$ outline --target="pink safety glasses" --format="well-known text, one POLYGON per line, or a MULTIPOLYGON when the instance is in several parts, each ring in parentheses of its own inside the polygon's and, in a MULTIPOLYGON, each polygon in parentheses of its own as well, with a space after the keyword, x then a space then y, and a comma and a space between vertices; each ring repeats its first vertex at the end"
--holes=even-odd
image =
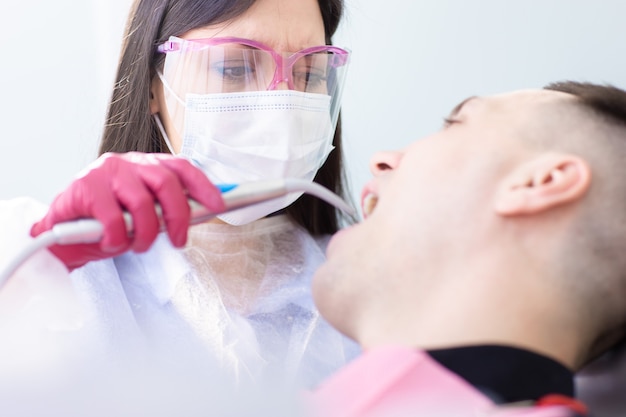
POLYGON ((172 36, 168 41, 157 47, 157 52, 167 54, 163 74, 170 86, 181 96, 187 93, 215 93, 272 90, 281 88, 306 92, 327 94, 335 98, 342 84, 350 54, 347 50, 330 45, 314 46, 292 53, 280 53, 260 42, 243 38, 229 37, 186 40, 172 36))

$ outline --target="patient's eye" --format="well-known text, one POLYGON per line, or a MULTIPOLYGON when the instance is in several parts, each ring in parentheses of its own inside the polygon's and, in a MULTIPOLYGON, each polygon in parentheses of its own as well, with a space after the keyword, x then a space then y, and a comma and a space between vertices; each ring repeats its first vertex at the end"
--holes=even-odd
POLYGON ((447 128, 454 124, 456 124, 460 122, 456 119, 448 117, 444 117, 443 122, 443 128, 447 128))

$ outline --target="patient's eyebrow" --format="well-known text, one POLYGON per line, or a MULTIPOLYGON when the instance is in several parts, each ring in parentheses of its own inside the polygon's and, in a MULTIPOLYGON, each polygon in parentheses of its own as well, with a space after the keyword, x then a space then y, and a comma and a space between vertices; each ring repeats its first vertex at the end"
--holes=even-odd
POLYGON ((470 101, 479 97, 477 96, 470 96, 455 106, 450 113, 448 117, 450 119, 451 119, 457 116, 460 112, 464 105, 465 105, 470 101))

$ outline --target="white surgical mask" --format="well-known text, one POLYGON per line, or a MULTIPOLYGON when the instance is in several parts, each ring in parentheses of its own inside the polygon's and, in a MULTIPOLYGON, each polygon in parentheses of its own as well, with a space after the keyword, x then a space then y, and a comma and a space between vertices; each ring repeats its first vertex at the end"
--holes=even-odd
MULTIPOLYGON (((283 178, 298 178, 311 181, 332 150, 333 129, 330 114, 330 96, 289 90, 274 90, 200 95, 188 94, 185 98, 185 106, 182 148, 180 154, 194 162, 215 183, 234 183, 283 178)), ((233 225, 246 224, 289 206, 302 194, 295 193, 286 196, 218 216, 221 220, 233 225)), ((160 125, 163 136, 171 147, 164 130, 160 125)))

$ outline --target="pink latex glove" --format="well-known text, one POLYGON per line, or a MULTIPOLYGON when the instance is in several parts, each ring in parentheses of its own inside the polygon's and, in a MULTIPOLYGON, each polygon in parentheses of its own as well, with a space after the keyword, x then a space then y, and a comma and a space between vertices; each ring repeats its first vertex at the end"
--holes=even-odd
POLYGON ((36 236, 50 229, 57 223, 82 218, 95 218, 104 225, 104 236, 98 244, 54 245, 48 249, 71 270, 81 266, 90 261, 113 257, 130 250, 141 252, 148 250, 159 233, 160 226, 154 204, 158 202, 161 206, 167 233, 173 245, 179 248, 185 244, 190 220, 190 209, 186 197, 191 197, 212 211, 221 211, 224 206, 220 191, 209 181, 203 172, 184 159, 166 154, 151 154, 131 152, 120 154, 104 154, 92 164, 60 194, 56 197, 45 217, 31 227, 31 236, 36 236), (123 217, 123 210, 129 211, 133 219, 134 231, 132 238, 127 234, 123 217))

